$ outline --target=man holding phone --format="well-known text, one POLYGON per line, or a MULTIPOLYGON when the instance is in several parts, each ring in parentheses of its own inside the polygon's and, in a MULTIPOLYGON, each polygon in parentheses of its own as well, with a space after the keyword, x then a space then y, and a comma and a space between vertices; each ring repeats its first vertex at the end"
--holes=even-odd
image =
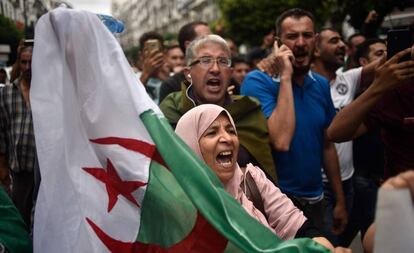
POLYGON ((401 172, 414 168, 414 86, 414 63, 413 58, 414 47, 407 48, 399 52, 387 61, 385 55, 381 60, 379 66, 377 67, 374 80, 370 87, 355 100, 338 113, 328 129, 328 136, 333 140, 337 142, 343 142, 357 137, 370 130, 379 129, 382 133, 382 140, 384 144, 385 158, 385 177, 394 176, 401 172), (400 62, 403 57, 411 54, 411 59, 400 62))
POLYGON ((302 9, 290 9, 281 14, 276 21, 276 33, 283 44, 275 42, 274 49, 274 63, 279 72, 277 76, 270 76, 266 73, 256 70, 251 72, 245 77, 241 90, 242 95, 253 96, 260 100, 262 109, 267 119, 273 158, 276 164, 277 172, 281 189, 294 203, 316 227, 322 231, 327 231, 326 213, 327 211, 323 193, 323 185, 321 171, 322 165, 327 175, 337 201, 334 208, 334 219, 332 230, 337 233, 342 232, 347 222, 344 196, 341 184, 337 154, 334 144, 325 137, 326 130, 335 114, 335 109, 330 95, 328 80, 310 70, 311 61, 315 45, 314 19, 312 14, 302 9))
POLYGON ((159 104, 159 100, 161 83, 169 77, 169 73, 165 72, 163 67, 164 63, 163 40, 162 36, 156 32, 147 32, 142 35, 139 40, 140 54, 140 61, 142 65, 142 71, 137 73, 137 75, 140 80, 145 87, 147 92, 156 104, 159 104))

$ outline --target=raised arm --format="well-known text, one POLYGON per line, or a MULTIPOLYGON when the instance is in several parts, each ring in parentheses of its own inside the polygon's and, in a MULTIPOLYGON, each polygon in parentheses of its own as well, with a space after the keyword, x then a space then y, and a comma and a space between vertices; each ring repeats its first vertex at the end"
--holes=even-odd
POLYGON ((409 48, 400 52, 385 63, 385 54, 383 57, 378 67, 375 72, 375 78, 371 86, 360 96, 350 104, 341 110, 336 116, 328 129, 327 134, 330 139, 336 142, 341 142, 350 140, 355 138, 366 132, 367 129, 363 122, 363 121, 370 111, 386 93, 398 85, 401 85, 405 81, 414 77, 414 61, 411 60, 399 63, 397 62, 402 56, 411 52, 411 48, 409 48))
POLYGON ((140 81, 146 86, 148 81, 151 77, 156 75, 160 70, 164 62, 164 56, 162 52, 158 51, 154 51, 150 52, 147 52, 149 53, 143 52, 143 53, 147 54, 143 61, 143 68, 142 73, 140 77, 140 81))
POLYGON ((268 126, 271 144, 275 150, 285 152, 289 150, 290 146, 295 130, 296 121, 295 117, 294 102, 292 87, 292 76, 293 72, 292 61, 294 58, 292 51, 285 45, 283 45, 279 48, 276 40, 274 48, 275 60, 276 67, 279 71, 280 83, 276 106, 267 122, 268 126))

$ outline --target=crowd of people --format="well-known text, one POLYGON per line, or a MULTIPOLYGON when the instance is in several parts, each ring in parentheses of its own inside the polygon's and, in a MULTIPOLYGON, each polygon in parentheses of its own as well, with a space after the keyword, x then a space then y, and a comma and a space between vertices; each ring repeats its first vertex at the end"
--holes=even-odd
MULTIPOLYGON (((359 33, 344 41, 339 31, 328 27, 316 31, 313 14, 303 9, 288 9, 277 17, 274 30, 263 36, 263 45, 253 49, 245 56, 238 53, 237 47, 232 40, 212 33, 207 23, 194 21, 185 25, 178 31, 178 44, 165 46, 163 37, 155 31, 144 33, 139 40, 140 51, 133 69, 137 78, 137 85, 144 85, 148 94, 159 107, 177 134, 215 173, 228 193, 236 199, 251 216, 285 240, 307 236, 335 252, 350 252, 347 248, 358 233, 365 239, 367 252, 372 252, 373 227, 378 189, 385 179, 393 178, 384 185, 391 187, 408 187, 413 193, 414 144, 414 60, 399 61, 405 55, 414 53, 408 48, 388 58, 386 41, 359 33)), ((12 70, 10 81, 4 80, 5 86, 0 88, 0 180, 1 202, 8 199, 2 192, 8 193, 22 218, 17 225, 31 232, 37 190, 40 182, 29 96, 30 90, 32 47, 22 45, 18 51, 17 61, 12 70)), ((4 240, 0 233, 0 252, 13 252, 14 243, 4 240)))

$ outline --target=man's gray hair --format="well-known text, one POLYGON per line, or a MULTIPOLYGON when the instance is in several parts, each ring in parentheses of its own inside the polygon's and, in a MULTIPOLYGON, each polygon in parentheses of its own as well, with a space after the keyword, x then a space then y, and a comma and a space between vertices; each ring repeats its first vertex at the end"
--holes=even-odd
POLYGON ((211 34, 207 35, 197 38, 190 43, 186 50, 185 59, 187 67, 188 66, 192 63, 194 59, 197 55, 199 49, 209 43, 214 43, 219 44, 227 53, 229 58, 231 56, 231 52, 226 41, 221 37, 219 35, 211 34))

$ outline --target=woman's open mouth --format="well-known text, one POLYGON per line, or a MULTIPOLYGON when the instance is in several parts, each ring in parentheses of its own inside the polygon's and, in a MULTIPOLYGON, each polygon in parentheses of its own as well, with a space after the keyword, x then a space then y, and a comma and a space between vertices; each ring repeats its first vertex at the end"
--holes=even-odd
POLYGON ((233 156, 233 152, 231 151, 223 151, 218 154, 216 158, 216 162, 220 165, 227 168, 233 166, 233 159, 232 161, 233 156))

